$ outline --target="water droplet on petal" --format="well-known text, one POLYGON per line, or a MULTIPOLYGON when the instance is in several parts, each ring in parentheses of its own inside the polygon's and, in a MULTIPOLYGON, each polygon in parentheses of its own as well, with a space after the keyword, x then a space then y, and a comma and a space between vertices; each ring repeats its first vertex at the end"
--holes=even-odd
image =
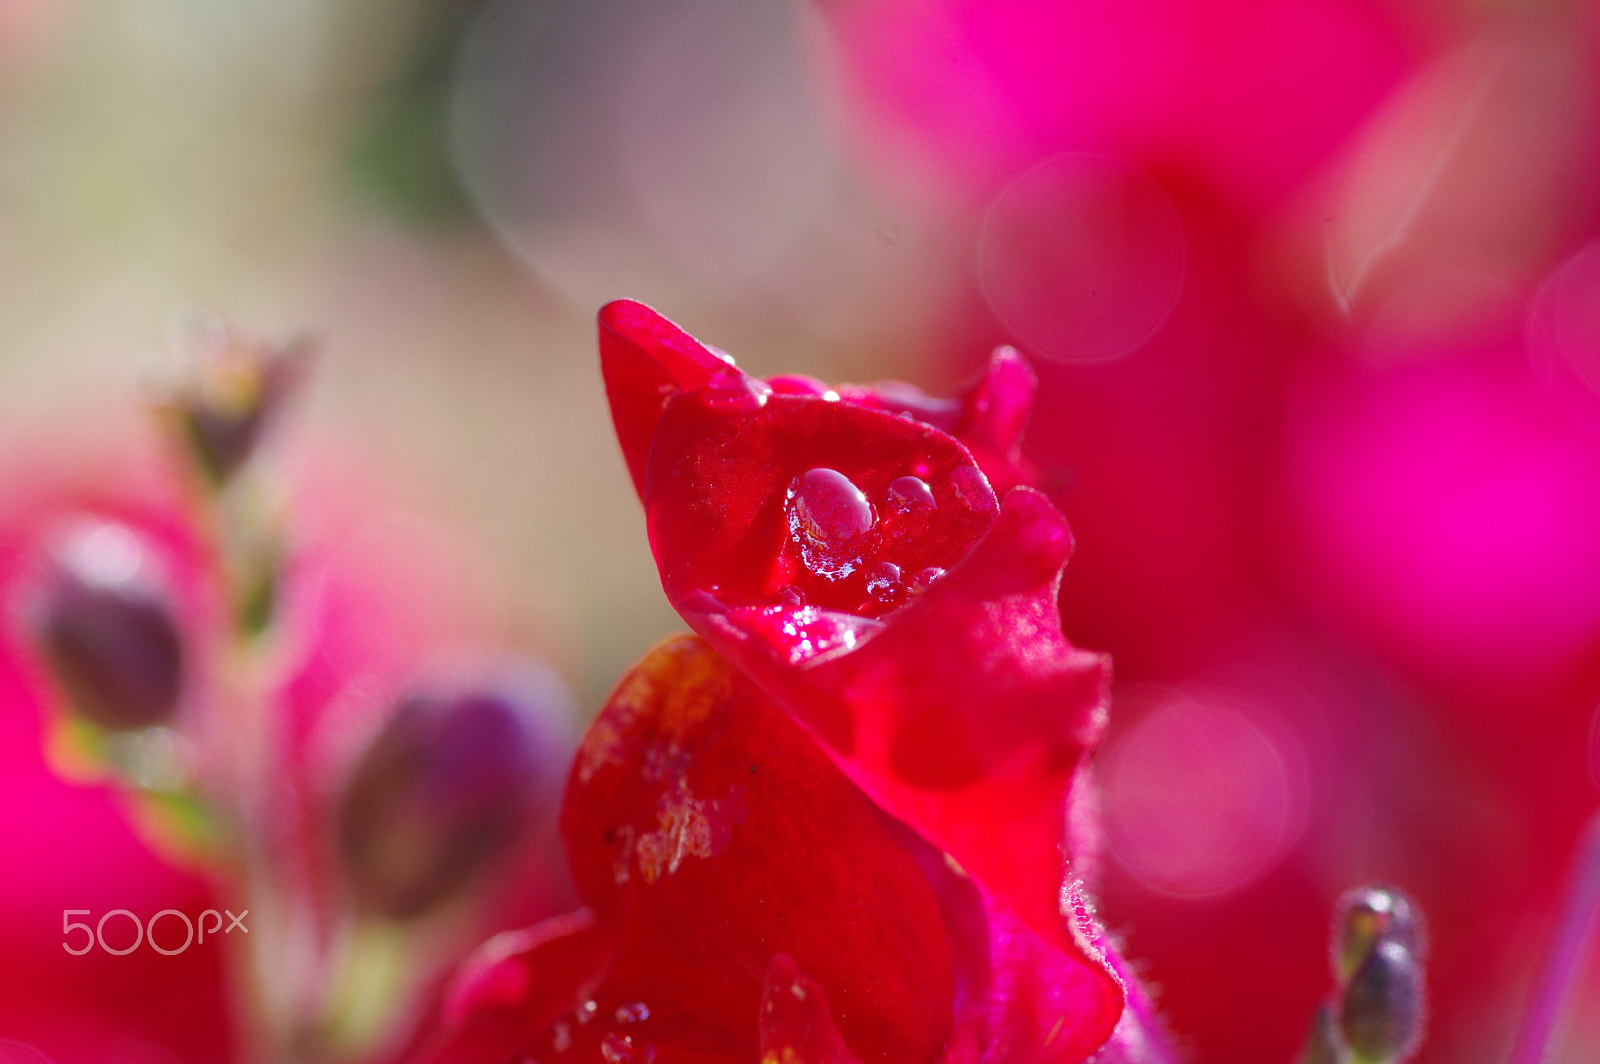
POLYGON ((844 475, 834 470, 818 467, 800 474, 790 485, 786 499, 786 507, 791 538, 799 546, 802 564, 812 572, 829 580, 837 580, 852 574, 875 545, 876 521, 872 506, 858 487, 844 475))
POLYGON ((785 374, 768 378, 767 383, 775 394, 801 396, 836 400, 840 397, 828 384, 814 377, 801 374, 785 374))
POLYGON ((606 1035, 601 1044, 601 1054, 606 1064, 650 1064, 655 1058, 654 1047, 646 1043, 636 1044, 632 1037, 615 1032, 606 1035))
POLYGON ((886 561, 879 561, 870 566, 866 573, 867 591, 880 602, 889 602, 896 598, 903 589, 901 578, 902 572, 900 566, 886 561))
POLYGON ((554 1025, 552 1037, 552 1047, 555 1052, 562 1053, 571 1048, 573 1041, 573 1035, 571 1025, 565 1022, 559 1022, 554 1025))
POLYGON ((935 582, 945 575, 945 570, 937 566, 930 566, 921 570, 912 577, 911 585, 915 591, 925 591, 935 582))
POLYGON ((733 367, 714 371, 706 384, 695 393, 700 402, 710 409, 719 413, 732 414, 750 413, 763 407, 772 390, 765 382, 752 377, 733 367))
POLYGON ((616 1009, 615 1016, 618 1024, 628 1024, 642 1022, 648 1019, 650 1015, 650 1010, 644 1002, 636 1002, 622 1005, 616 1009))
POLYGON ((598 1011, 598 1002, 591 999, 583 1002, 578 1006, 575 1012, 577 1022, 581 1025, 586 1024, 595 1017, 598 1011))
POLYGON ((806 604, 805 595, 801 589, 793 585, 786 585, 777 593, 780 605, 794 609, 798 609, 806 604))
POLYGON ((926 482, 915 476, 905 476, 893 481, 887 489, 889 504, 896 512, 903 513, 923 512, 936 508, 936 502, 933 492, 926 482))
POLYGON ((993 492, 984 476, 975 466, 960 466, 950 472, 950 483, 958 499, 969 509, 976 511, 992 509, 993 492))

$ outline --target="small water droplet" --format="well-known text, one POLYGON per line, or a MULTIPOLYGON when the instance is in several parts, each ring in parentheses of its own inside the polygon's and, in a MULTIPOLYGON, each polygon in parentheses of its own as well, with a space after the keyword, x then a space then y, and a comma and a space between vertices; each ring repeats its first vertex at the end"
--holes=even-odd
POLYGON ((628 1024, 642 1022, 648 1019, 650 1015, 650 1010, 644 1002, 636 1002, 618 1006, 615 1012, 616 1021, 620 1024, 628 1024))
POLYGON ((812 572, 829 580, 838 580, 854 572, 874 545, 876 524, 873 508, 859 488, 844 475, 832 469, 819 467, 808 470, 795 478, 788 489, 786 507, 791 538, 800 548, 802 564, 812 572))
POLYGON ((575 1014, 577 1021, 580 1025, 586 1024, 595 1017, 598 1011, 598 1002, 591 999, 583 1002, 577 1007, 575 1014))
POLYGON ((870 566, 866 573, 867 591, 880 602, 888 602, 894 599, 902 589, 901 577, 902 573, 900 566, 888 561, 879 561, 870 566))
POLYGON ((762 409, 773 390, 765 382, 747 375, 733 367, 715 370, 706 384, 694 393, 700 402, 708 408, 719 413, 732 414, 747 413, 762 409))
POLYGON ((573 1035, 571 1025, 563 1021, 554 1025, 552 1036, 552 1047, 555 1052, 562 1053, 571 1048, 573 1041, 573 1035))
POLYGON ((650 1064, 655 1058, 654 1047, 647 1043, 636 1043, 632 1037, 615 1032, 607 1033, 601 1044, 601 1054, 606 1064, 650 1064))
POLYGON ((896 512, 903 513, 923 512, 937 507, 933 492, 926 482, 915 476, 904 476, 892 482, 887 489, 889 504, 896 512))
POLYGON ((804 592, 794 585, 785 585, 778 593, 779 602, 782 606, 793 609, 801 608, 806 604, 804 592))
POLYGON ((935 566, 930 566, 919 571, 912 579, 912 587, 918 591, 925 591, 935 582, 945 575, 945 569, 935 566))
POLYGON ((838 400, 839 396, 830 386, 817 378, 801 374, 784 374, 768 378, 767 382, 775 394, 811 397, 834 401, 838 400))
POLYGON ((960 466, 950 472, 950 482, 958 499, 970 510, 979 511, 991 508, 992 490, 982 472, 972 466, 960 466))

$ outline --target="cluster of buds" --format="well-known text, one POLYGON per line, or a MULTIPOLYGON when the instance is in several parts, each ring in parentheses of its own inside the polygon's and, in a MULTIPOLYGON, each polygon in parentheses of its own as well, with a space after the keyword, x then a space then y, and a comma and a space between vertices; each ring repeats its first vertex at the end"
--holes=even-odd
POLYGON ((1330 953, 1336 987, 1315 1014, 1304 1064, 1397 1064, 1410 1058, 1420 1045, 1425 1019, 1424 969, 1423 958, 1425 944, 1419 917, 1409 899, 1396 888, 1366 885, 1347 892, 1338 903, 1330 953))
POLYGON ((237 947, 261 977, 239 1004, 260 1059, 353 1060, 402 1039, 424 1010, 432 982, 499 922, 567 899, 560 872, 547 873, 562 782, 575 745, 573 706, 559 677, 540 662, 492 655, 442 681, 428 661, 405 658, 353 682, 345 674, 300 682, 320 659, 283 652, 298 645, 289 628, 308 623, 325 639, 337 624, 278 607, 298 573, 321 572, 306 561, 315 539, 299 537, 272 452, 272 430, 305 382, 313 350, 304 340, 279 345, 243 336, 210 317, 197 317, 173 341, 182 369, 161 388, 153 409, 190 496, 179 507, 193 526, 161 532, 134 516, 83 510, 49 524, 18 614, 58 697, 49 745, 62 769, 118 787, 153 842, 223 871, 231 897, 255 910, 257 934, 237 947), (290 717, 304 733, 284 740, 290 717))

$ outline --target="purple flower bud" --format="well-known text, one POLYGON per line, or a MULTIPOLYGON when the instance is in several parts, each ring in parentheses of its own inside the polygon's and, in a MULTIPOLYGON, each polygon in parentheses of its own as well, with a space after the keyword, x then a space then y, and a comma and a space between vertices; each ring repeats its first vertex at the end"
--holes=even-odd
POLYGON ((45 583, 31 618, 36 639, 76 713, 97 724, 112 729, 139 729, 171 721, 179 707, 184 685, 184 647, 172 603, 133 532, 114 524, 99 524, 74 532, 52 552, 45 583))
POLYGON ((492 683, 446 691, 420 691, 403 697, 358 762, 343 792, 337 815, 337 843, 357 907, 394 919, 413 918, 458 894, 482 867, 511 850, 539 823, 551 824, 574 746, 572 714, 564 689, 547 670, 537 669, 509 683, 492 683))
POLYGON ((1404 1060, 1414 1052, 1420 1042, 1424 1019, 1423 970, 1415 955, 1400 941, 1382 940, 1377 943, 1354 973, 1343 992, 1340 1013, 1340 1031, 1356 1060, 1381 1064, 1404 1060))

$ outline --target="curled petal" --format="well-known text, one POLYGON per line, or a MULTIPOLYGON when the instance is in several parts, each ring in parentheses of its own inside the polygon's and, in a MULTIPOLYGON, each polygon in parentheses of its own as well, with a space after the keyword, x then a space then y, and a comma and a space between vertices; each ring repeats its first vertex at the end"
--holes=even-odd
POLYGON ((790 597, 805 605, 869 617, 893 611, 962 558, 994 521, 999 508, 989 484, 966 450, 955 439, 916 421, 842 403, 806 397, 772 395, 759 407, 733 413, 703 403, 698 392, 672 399, 658 422, 642 492, 651 540, 669 597, 677 601, 701 591, 733 606, 772 605, 790 597))
POLYGON ((952 432, 972 453, 1000 496, 1016 486, 1033 483, 1037 474, 1033 466, 1021 453, 1022 438, 1032 412, 1038 379, 1024 358, 1013 347, 1001 346, 993 352, 983 375, 964 397, 964 416, 952 432))
POLYGON ((646 306, 630 301, 616 301, 602 308, 599 316, 602 369, 618 437, 636 488, 641 490, 644 465, 657 422, 667 402, 681 392, 699 390, 720 373, 735 382, 744 377, 731 363, 646 306))

